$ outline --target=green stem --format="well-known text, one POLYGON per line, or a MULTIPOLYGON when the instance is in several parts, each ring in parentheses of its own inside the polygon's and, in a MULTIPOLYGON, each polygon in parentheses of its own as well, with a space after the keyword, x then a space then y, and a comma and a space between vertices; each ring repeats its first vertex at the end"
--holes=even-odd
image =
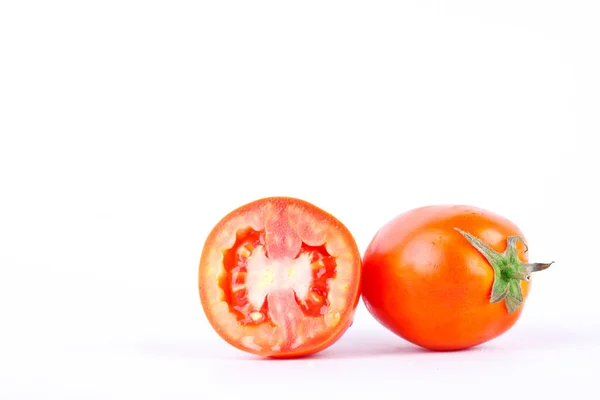
POLYGON ((517 243, 520 242, 527 248, 522 238, 518 236, 514 236, 508 237, 506 249, 502 254, 494 250, 478 238, 465 231, 455 228, 460 233, 468 240, 470 244, 484 256, 494 270, 494 281, 492 286, 490 302, 495 303, 505 300, 506 306, 509 313, 516 311, 523 304, 523 298, 521 285, 521 281, 529 282, 531 274, 548 268, 554 262, 546 263, 524 263, 519 259, 517 251, 517 243))

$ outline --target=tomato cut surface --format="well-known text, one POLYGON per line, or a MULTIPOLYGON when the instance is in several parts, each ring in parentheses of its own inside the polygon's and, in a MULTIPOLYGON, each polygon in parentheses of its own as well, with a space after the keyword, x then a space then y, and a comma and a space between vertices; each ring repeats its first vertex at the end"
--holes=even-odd
POLYGON ((226 216, 213 228, 204 245, 199 267, 199 287, 201 303, 209 321, 217 333, 230 344, 242 350, 262 356, 283 357, 307 355, 323 350, 338 340, 351 324, 360 294, 361 257, 353 237, 344 225, 331 215, 306 201, 284 197, 273 197, 258 200, 240 207, 226 216))

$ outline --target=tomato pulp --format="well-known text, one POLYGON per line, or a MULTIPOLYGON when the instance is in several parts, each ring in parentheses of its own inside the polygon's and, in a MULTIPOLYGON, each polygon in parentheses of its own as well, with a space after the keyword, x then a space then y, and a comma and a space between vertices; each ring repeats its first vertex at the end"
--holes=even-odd
POLYGON ((351 325, 360 294, 361 257, 354 239, 346 227, 333 216, 312 204, 302 200, 288 197, 271 197, 254 201, 229 213, 211 231, 204 245, 199 266, 199 290, 202 307, 211 325, 224 340, 238 349, 261 356, 276 357, 293 357, 316 353, 334 344, 351 325))
POLYGON ((399 215, 383 226, 374 236, 363 257, 362 297, 369 312, 383 325, 396 334, 413 343, 432 350, 458 350, 481 344, 502 334, 512 327, 519 318, 529 291, 531 273, 547 268, 550 264, 528 264, 525 240, 522 233, 515 224, 503 217, 483 209, 467 206, 440 205, 418 208, 399 215))

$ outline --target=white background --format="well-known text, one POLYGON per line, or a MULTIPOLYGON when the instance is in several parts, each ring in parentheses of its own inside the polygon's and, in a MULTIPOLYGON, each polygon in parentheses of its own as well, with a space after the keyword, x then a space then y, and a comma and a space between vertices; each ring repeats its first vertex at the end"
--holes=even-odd
POLYGON ((600 370, 600 330, 598 244, 598 135, 600 131, 600 7, 596 1, 404 1, 398 2, 232 1, 5 1, 0 2, 0 399, 180 399, 253 398, 318 399, 338 396, 418 398, 517 398, 564 395, 576 398, 598 398, 597 375, 600 370), (409 208, 438 203, 472 204, 503 214, 519 225, 528 238, 532 260, 557 262, 551 269, 538 274, 521 320, 507 335, 470 351, 440 354, 422 352, 386 331, 360 305, 354 326, 334 347, 311 359, 265 362, 231 348, 211 330, 201 310, 196 286, 197 266, 204 238, 223 215, 248 201, 271 195, 299 196, 331 212, 351 229, 362 252, 380 225, 409 208))

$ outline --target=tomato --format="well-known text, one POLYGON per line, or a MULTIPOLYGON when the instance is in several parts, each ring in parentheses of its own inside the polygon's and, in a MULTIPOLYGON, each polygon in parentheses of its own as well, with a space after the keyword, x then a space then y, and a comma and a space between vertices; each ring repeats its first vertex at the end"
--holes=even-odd
POLYGON ((334 344, 351 325, 360 296, 361 257, 355 241, 348 229, 332 215, 304 200, 286 197, 271 197, 257 200, 242 206, 227 215, 212 229, 204 245, 199 266, 199 290, 202 307, 212 327, 226 342, 243 351, 266 357, 294 357, 313 354, 334 344))
POLYGON ((369 312, 386 328, 408 341, 425 348, 439 351, 464 349, 484 343, 502 334, 511 328, 519 318, 530 289, 530 273, 547 268, 551 264, 528 264, 525 238, 517 226, 505 218, 486 210, 469 206, 438 205, 418 208, 396 216, 378 231, 367 248, 363 257, 362 298, 369 312))

